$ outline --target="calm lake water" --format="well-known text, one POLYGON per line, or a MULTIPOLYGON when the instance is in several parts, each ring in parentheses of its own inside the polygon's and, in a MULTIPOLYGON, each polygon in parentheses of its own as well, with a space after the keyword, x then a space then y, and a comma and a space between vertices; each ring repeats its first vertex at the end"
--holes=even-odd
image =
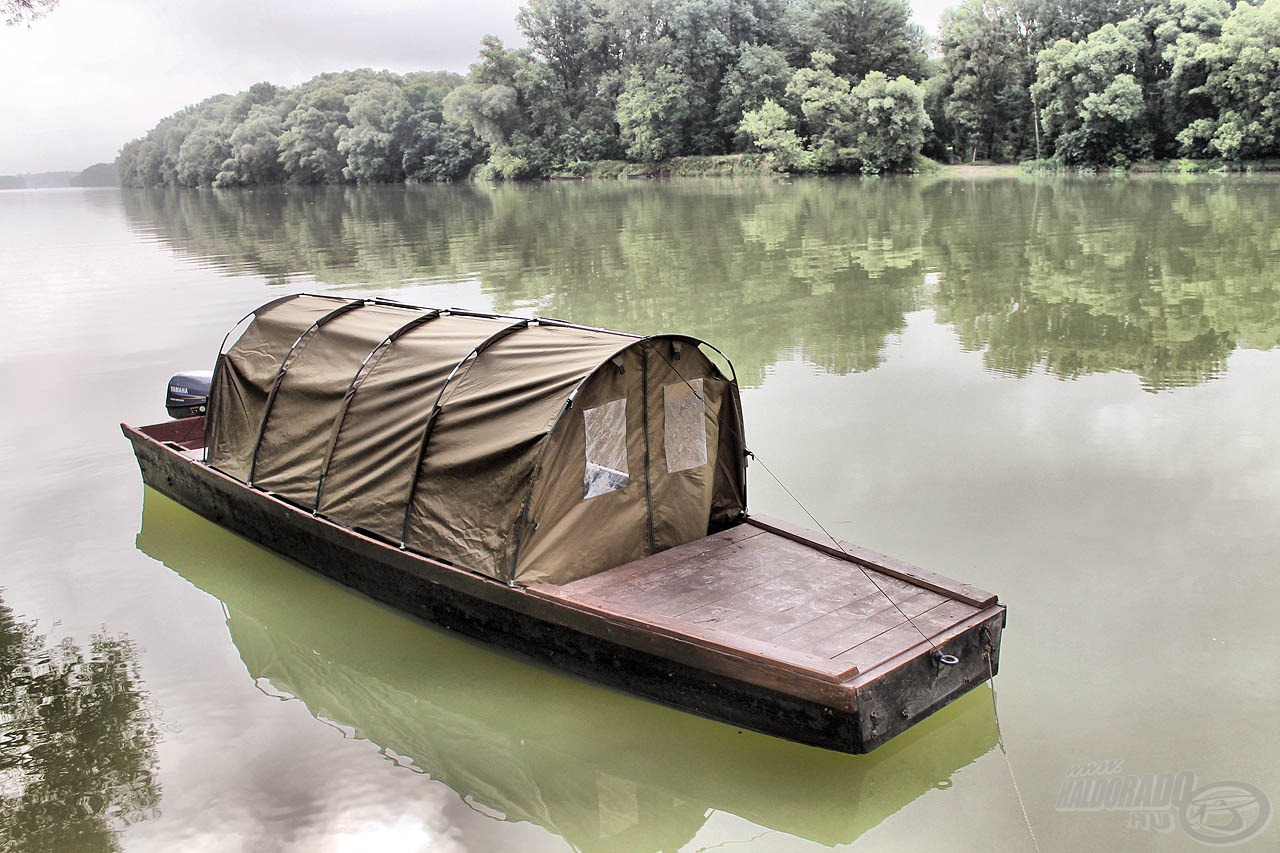
MULTIPOLYGON (((1243 781, 1280 800, 1280 181, 1258 178, 1092 180, 944 177, 873 181, 620 183, 203 192, 67 190, 0 192, 0 531, 0 848, 68 850, 805 850, 850 845, 869 850, 1031 850, 1000 734, 1042 849, 1201 850, 1170 809, 1065 811, 1058 799, 1071 765, 1122 758, 1124 775, 1193 772, 1198 782, 1243 781), (749 733, 623 695, 473 644, 384 608, 242 540, 144 488, 118 422, 161 421, 165 379, 178 369, 208 368, 225 329, 253 306, 290 290, 380 295, 423 304, 535 313, 639 332, 680 330, 711 340, 733 358, 742 382, 749 445, 836 535, 995 591, 1010 608, 999 678, 867 757, 842 756, 749 733)), ((809 524, 804 514, 756 465, 749 480, 752 509, 809 524)), ((1251 845, 1276 850, 1280 819, 1251 845)))

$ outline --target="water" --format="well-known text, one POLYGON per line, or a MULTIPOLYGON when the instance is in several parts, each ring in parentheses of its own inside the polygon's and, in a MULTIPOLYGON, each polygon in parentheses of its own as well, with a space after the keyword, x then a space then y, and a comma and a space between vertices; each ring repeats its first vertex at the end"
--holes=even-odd
MULTIPOLYGON (((999 744, 991 691, 984 687, 867 757, 841 756, 756 735, 641 701, 461 640, 357 596, 146 492, 116 423, 160 421, 165 378, 178 369, 207 367, 226 327, 255 305, 289 290, 379 294, 411 302, 540 314, 640 332, 679 330, 709 339, 730 354, 742 383, 749 444, 837 535, 998 592, 1010 609, 998 687, 1000 729, 1042 849, 1203 850, 1174 823, 1157 833, 1120 810, 1064 811, 1056 806, 1070 765, 1124 758, 1124 774, 1192 771, 1200 782, 1243 780, 1280 802, 1277 726, 1280 579, 1280 181, 1262 178, 1099 180, 946 178, 868 181, 624 183, 206 192, 60 190, 0 193, 0 529, 6 546, 0 588, 0 848, 78 850, 803 850, 855 844, 864 849, 1030 850, 1030 842, 999 744)), ((749 479, 753 510, 808 522, 757 466, 749 479)), ((1252 844, 1275 845, 1275 826, 1252 844)))

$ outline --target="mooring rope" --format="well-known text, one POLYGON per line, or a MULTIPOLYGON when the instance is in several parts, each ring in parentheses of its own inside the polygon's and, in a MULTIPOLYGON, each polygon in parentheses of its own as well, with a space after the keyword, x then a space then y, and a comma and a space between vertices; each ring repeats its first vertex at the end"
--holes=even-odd
MULTIPOLYGON (((856 566, 869 582, 920 635, 931 651, 939 660, 951 664, 957 662, 955 658, 942 655, 931 639, 881 586, 871 576, 863 565, 846 550, 840 540, 833 536, 817 518, 756 453, 746 450, 747 456, 756 461, 809 518, 814 524, 852 564, 856 566)), ((683 382, 689 387, 694 396, 705 404, 705 400, 695 387, 657 347, 651 348, 683 382)))
POLYGON ((827 530, 816 517, 781 480, 757 454, 748 450, 748 456, 757 462, 810 519, 818 528, 853 565, 857 566, 863 575, 875 588, 920 635, 934 653, 938 655, 939 651, 932 640, 874 579, 861 564, 844 548, 842 543, 827 530))
POLYGON ((1026 828, 1036 853, 1041 853, 1029 816, 1004 740, 999 716, 992 657, 992 650, 989 644, 983 654, 988 666, 990 691, 992 696, 993 714, 996 721, 998 746, 1004 759, 1026 828))

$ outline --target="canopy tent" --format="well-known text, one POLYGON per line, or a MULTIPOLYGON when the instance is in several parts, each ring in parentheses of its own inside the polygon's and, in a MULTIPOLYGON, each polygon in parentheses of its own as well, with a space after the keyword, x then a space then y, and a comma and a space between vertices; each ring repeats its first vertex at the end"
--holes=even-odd
POLYGON ((343 525, 469 570, 512 583, 565 583, 698 538, 738 520, 745 509, 745 451, 737 379, 725 377, 693 338, 679 335, 636 336, 551 320, 415 307, 384 300, 294 294, 266 304, 241 320, 219 352, 206 419, 207 463, 224 473, 343 525))

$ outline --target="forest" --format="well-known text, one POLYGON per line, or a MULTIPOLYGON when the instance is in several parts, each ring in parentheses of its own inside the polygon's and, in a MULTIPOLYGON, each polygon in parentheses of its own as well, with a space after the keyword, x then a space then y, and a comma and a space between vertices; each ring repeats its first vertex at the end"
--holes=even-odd
POLYGON ((1228 0, 968 0, 945 11, 935 38, 913 23, 908 0, 528 0, 516 17, 528 46, 514 49, 487 35, 467 76, 441 71, 404 74, 366 69, 323 74, 292 88, 261 82, 236 95, 216 95, 160 121, 144 136, 124 145, 115 165, 126 187, 425 182, 460 178, 515 179, 599 173, 603 164, 662 164, 675 158, 729 155, 782 172, 889 172, 917 170, 925 157, 944 162, 1033 162, 1063 168, 1123 167, 1146 160, 1248 161, 1280 156, 1280 0, 1262 0, 1256 5, 1228 0))

